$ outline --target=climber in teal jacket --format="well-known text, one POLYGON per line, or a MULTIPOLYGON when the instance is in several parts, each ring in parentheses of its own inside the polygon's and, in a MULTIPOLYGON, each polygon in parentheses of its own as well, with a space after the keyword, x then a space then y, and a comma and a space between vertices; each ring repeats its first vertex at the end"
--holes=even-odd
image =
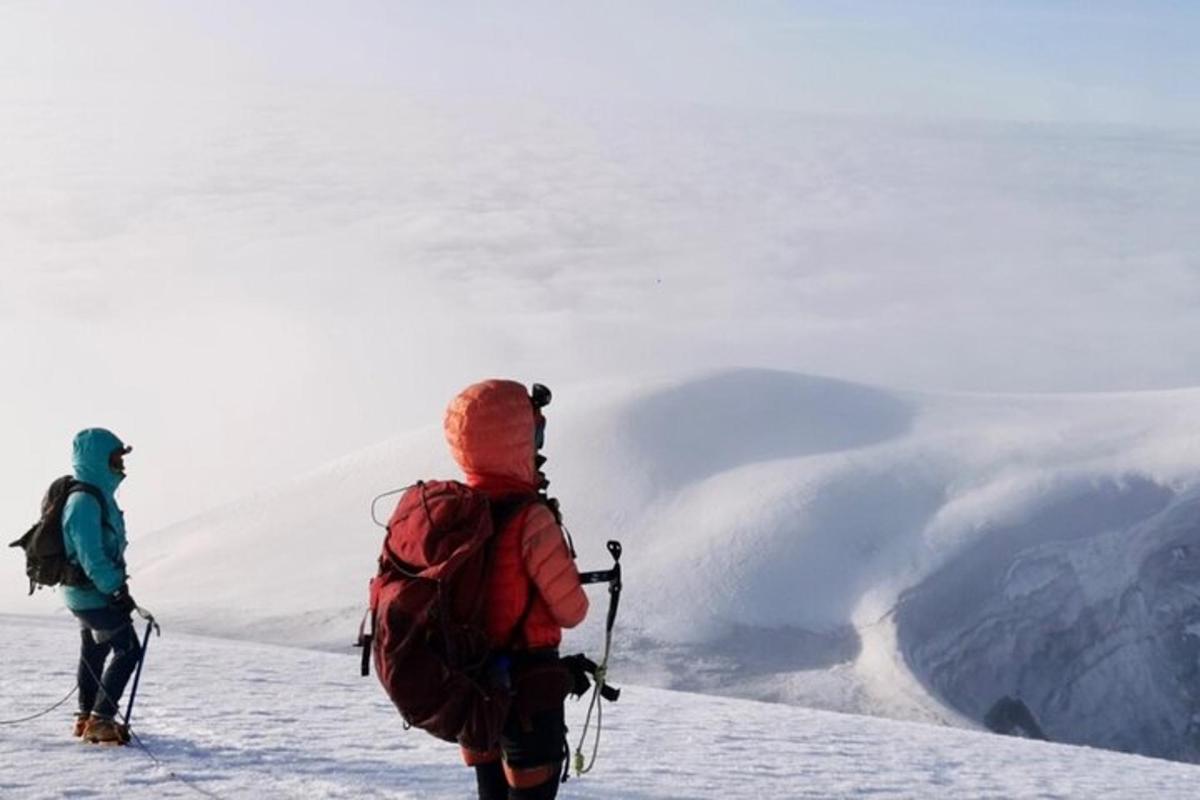
POLYGON ((133 628, 132 612, 138 607, 129 594, 124 556, 127 543, 123 515, 114 494, 125 477, 124 457, 132 450, 113 433, 101 428, 89 428, 76 435, 73 446, 74 479, 98 488, 104 503, 85 491, 71 493, 65 507, 62 528, 67 558, 80 566, 88 579, 89 585, 63 587, 65 603, 81 623, 81 654, 77 672, 79 708, 74 727, 75 736, 96 744, 125 744, 130 740, 127 728, 116 721, 122 693, 141 656, 141 647, 133 628), (114 656, 105 668, 110 653, 114 656))

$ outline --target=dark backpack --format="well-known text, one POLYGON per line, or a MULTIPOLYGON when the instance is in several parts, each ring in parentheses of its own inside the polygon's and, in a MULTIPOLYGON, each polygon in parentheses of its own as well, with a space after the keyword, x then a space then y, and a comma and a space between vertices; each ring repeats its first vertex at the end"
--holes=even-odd
POLYGON ((378 678, 406 722, 444 740, 459 743, 472 750, 485 751, 496 746, 511 703, 508 671, 489 646, 484 623, 485 582, 489 570, 492 538, 527 505, 538 500, 536 495, 502 504, 491 503, 486 496, 456 481, 420 482, 403 494, 388 524, 377 575, 370 583, 370 618, 373 632, 360 638, 363 654, 363 675, 369 674, 368 659, 372 654, 378 678))
POLYGON ((26 558, 26 573, 30 581, 29 594, 41 586, 89 586, 91 582, 81 567, 67 558, 62 527, 64 509, 70 494, 83 492, 93 497, 100 506, 102 525, 110 528, 107 507, 101 490, 90 484, 78 481, 69 475, 58 478, 51 483, 42 501, 40 519, 19 539, 8 546, 23 548, 26 558))

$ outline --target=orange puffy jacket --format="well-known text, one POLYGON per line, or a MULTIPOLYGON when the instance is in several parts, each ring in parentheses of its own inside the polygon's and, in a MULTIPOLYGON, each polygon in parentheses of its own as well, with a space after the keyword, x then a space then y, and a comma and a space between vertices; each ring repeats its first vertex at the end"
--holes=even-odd
MULTIPOLYGON (((486 626, 490 642, 498 648, 511 644, 524 650, 559 646, 563 629, 577 626, 586 616, 589 601, 580 583, 579 574, 554 514, 542 503, 529 504, 500 530, 493 545, 493 562, 486 589, 486 626), (528 615, 520 633, 514 630, 527 606, 528 615)), ((444 429, 453 456, 465 474, 467 484, 494 499, 536 494, 540 483, 535 460, 535 429, 542 421, 523 385, 512 381, 490 380, 469 386, 452 401, 445 416, 444 429)))

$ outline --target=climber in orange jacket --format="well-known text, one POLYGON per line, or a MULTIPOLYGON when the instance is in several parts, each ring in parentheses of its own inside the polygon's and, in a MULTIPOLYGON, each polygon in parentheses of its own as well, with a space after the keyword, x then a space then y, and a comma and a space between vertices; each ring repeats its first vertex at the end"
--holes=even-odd
MULTIPOLYGON (((589 604, 555 507, 542 501, 520 505, 521 510, 498 531, 492 546, 491 567, 486 583, 486 629, 491 647, 508 654, 514 699, 498 750, 490 752, 463 751, 465 762, 475 768, 481 800, 547 800, 556 796, 562 763, 566 753, 562 684, 571 682, 557 656, 563 629, 577 626, 586 616, 589 604)), ((467 484, 498 504, 536 496, 544 484, 539 452, 544 442, 546 420, 542 410, 549 401, 549 391, 537 384, 532 397, 521 383, 492 379, 468 387, 450 403, 443 426, 453 456, 465 474, 467 484)))

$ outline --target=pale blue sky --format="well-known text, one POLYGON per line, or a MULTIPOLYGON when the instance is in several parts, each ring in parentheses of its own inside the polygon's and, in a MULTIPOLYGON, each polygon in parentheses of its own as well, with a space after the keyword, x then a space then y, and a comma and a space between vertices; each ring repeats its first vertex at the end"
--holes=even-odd
POLYGON ((18 2, 0 6, 0 77, 8 88, 50 80, 61 86, 106 79, 121 85, 211 83, 228 89, 245 82, 363 84, 389 84, 413 93, 500 96, 523 94, 735 105, 837 113, 1114 123, 1200 128, 1200 4, 1154 0, 1135 2, 1052 0, 881 2, 730 2, 661 0, 645 2, 400 3, 377 0, 296 3, 190 0, 168 3, 116 0, 110 3, 18 2))

